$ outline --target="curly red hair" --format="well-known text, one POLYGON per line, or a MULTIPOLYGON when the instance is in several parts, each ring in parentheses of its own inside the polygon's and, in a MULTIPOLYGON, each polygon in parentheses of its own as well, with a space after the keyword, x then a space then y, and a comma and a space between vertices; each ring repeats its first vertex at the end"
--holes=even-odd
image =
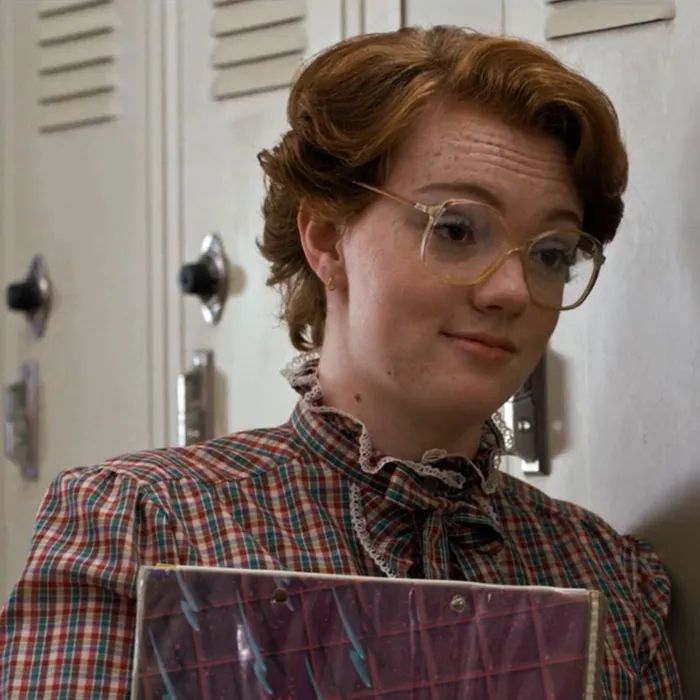
POLYGON ((627 185, 628 163, 615 110, 607 96, 587 79, 568 68, 542 48, 522 40, 485 35, 452 27, 436 27, 428 29, 408 28, 389 33, 358 36, 336 44, 313 59, 297 76, 288 99, 289 129, 274 148, 262 151, 258 157, 266 177, 266 196, 263 207, 265 223, 259 248, 272 267, 267 283, 282 289, 282 318, 287 322, 292 343, 299 350, 317 349, 322 343, 325 318, 325 289, 306 261, 297 228, 297 212, 303 199, 317 216, 342 224, 351 220, 367 207, 375 196, 352 184, 357 180, 381 186, 389 155, 423 110, 438 99, 479 106, 516 126, 534 128, 563 142, 570 160, 573 179, 584 206, 584 229, 605 244, 613 239, 623 214, 622 195, 627 185))

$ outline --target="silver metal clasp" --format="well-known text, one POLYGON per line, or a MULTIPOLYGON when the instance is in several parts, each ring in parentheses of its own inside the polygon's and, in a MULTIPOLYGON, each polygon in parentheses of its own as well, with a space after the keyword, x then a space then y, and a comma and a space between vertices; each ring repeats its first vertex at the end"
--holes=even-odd
POLYGON ((38 454, 39 372, 37 363, 26 363, 21 366, 21 380, 8 386, 3 391, 3 406, 4 448, 5 456, 19 467, 23 478, 27 480, 36 480, 38 476, 38 454))
POLYGON ((182 446, 204 441, 214 437, 214 401, 215 379, 214 354, 211 350, 200 350, 193 353, 191 369, 179 375, 177 387, 177 411, 178 443, 182 446))
POLYGON ((550 458, 548 440, 547 385, 546 354, 521 388, 511 399, 509 409, 506 413, 510 413, 508 422, 512 431, 515 455, 521 459, 521 471, 526 474, 550 474, 550 458))

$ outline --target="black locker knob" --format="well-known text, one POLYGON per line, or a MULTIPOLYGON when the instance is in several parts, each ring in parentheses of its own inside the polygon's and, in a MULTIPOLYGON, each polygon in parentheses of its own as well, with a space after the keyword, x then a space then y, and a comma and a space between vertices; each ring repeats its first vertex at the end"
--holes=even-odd
POLYGON ((201 260, 196 263, 183 265, 180 271, 179 276, 180 288, 184 294, 189 294, 198 296, 204 299, 211 297, 218 291, 220 285, 220 281, 218 277, 207 263, 201 260))
POLYGON ((12 284, 7 287, 6 296, 7 308, 13 311, 31 313, 42 307, 44 302, 40 287, 36 281, 32 280, 28 280, 23 282, 12 284))

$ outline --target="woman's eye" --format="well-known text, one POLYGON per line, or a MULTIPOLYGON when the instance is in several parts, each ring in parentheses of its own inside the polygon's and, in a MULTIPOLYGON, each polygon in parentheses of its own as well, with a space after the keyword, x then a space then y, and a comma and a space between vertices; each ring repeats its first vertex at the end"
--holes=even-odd
POLYGON ((552 249, 554 250, 546 250, 540 251, 539 255, 541 262, 542 262, 549 267, 556 267, 565 263, 566 259, 564 251, 552 249))
POLYGON ((534 251, 536 261, 546 268, 552 270, 557 270, 568 269, 574 265, 576 255, 575 251, 564 248, 553 248, 544 248, 534 251))
POLYGON ((434 227, 434 233, 442 239, 454 242, 465 243, 476 243, 478 235, 476 229, 469 221, 460 218, 442 217, 436 223, 434 227))

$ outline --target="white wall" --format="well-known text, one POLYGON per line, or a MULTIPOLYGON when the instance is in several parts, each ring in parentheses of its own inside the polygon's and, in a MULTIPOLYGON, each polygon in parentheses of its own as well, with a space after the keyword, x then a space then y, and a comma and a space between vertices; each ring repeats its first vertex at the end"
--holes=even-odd
MULTIPOLYGON (((563 313, 552 343, 553 357, 550 390, 553 413, 563 417, 564 435, 552 432, 551 445, 556 452, 551 476, 530 479, 549 493, 591 508, 620 530, 641 534, 653 542, 671 573, 675 594, 671 628, 688 698, 700 698, 700 669, 697 664, 700 629, 700 458, 697 423, 700 412, 700 52, 696 34, 700 23, 700 3, 696 0, 677 0, 677 20, 549 42, 548 47, 567 63, 579 69, 609 94, 619 113, 631 161, 631 177, 624 223, 612 246, 598 286, 581 310, 563 313)), ((544 42, 545 7, 543 0, 506 0, 505 33, 544 42)))

